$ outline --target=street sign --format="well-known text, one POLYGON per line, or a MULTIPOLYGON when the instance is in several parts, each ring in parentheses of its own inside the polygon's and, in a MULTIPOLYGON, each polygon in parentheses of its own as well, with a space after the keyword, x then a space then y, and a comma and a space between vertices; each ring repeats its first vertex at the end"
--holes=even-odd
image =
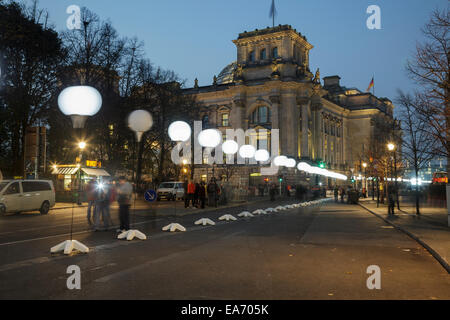
POLYGON ((145 200, 149 202, 153 202, 157 199, 157 195, 155 191, 153 190, 149 190, 145 192, 144 196, 145 200))

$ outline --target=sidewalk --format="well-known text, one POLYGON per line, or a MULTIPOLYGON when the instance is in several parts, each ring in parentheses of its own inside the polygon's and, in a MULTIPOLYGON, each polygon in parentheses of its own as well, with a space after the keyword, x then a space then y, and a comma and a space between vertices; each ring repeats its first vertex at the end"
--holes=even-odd
POLYGON ((438 210, 427 212, 424 209, 424 214, 419 217, 412 213, 411 207, 405 207, 405 211, 401 210, 400 213, 395 207, 395 216, 389 216, 387 206, 382 204, 377 208, 376 202, 370 199, 360 199, 360 205, 378 216, 396 228, 404 232, 417 241, 429 251, 450 274, 450 229, 447 225, 447 215, 438 210))

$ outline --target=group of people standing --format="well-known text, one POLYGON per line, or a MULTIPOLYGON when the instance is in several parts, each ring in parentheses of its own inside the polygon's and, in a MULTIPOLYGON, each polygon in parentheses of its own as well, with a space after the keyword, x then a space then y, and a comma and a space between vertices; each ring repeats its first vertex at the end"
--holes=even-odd
POLYGON ((120 177, 117 184, 111 181, 104 183, 98 183, 96 179, 90 181, 87 186, 86 189, 88 203, 87 214, 87 220, 89 225, 91 225, 94 231, 100 231, 100 220, 102 220, 104 225, 103 231, 107 231, 113 225, 110 214, 110 204, 117 200, 119 207, 120 228, 116 231, 120 232, 130 230, 129 215, 129 210, 131 203, 133 188, 131 184, 127 181, 125 177, 120 177))
POLYGON ((206 197, 208 198, 208 206, 213 207, 217 207, 218 201, 218 197, 220 193, 220 188, 217 183, 215 178, 212 178, 207 185, 203 181, 199 183, 192 180, 185 181, 184 185, 185 203, 185 208, 190 207, 191 202, 193 208, 198 208, 205 209, 206 197))

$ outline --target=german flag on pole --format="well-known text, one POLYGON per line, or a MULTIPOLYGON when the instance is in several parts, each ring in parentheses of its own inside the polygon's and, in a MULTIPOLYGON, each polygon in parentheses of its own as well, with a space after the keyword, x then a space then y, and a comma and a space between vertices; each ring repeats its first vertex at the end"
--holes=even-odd
POLYGON ((370 91, 374 86, 374 79, 373 77, 368 88, 366 91, 366 92, 370 92, 370 91))

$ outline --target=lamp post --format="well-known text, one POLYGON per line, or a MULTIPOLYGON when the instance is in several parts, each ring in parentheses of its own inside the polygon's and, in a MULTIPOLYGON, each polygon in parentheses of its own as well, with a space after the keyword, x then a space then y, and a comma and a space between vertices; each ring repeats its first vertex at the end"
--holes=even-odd
MULTIPOLYGON (((140 178, 138 173, 141 163, 140 165, 141 160, 139 154, 140 145, 144 133, 150 130, 153 125, 153 119, 151 115, 148 111, 142 110, 136 110, 131 113, 128 117, 128 126, 131 130, 135 132, 136 136, 136 161, 135 178, 136 188, 137 190, 140 178)), ((147 239, 146 235, 139 231, 135 229, 124 232, 118 235, 118 239, 126 239, 129 241, 133 240, 136 237, 141 240, 145 240, 147 239)), ((136 205, 136 193, 134 199, 134 203, 133 222, 134 220, 136 205)))
MULTIPOLYGON (((93 116, 100 111, 102 104, 102 98, 100 93, 95 88, 88 86, 72 86, 63 90, 58 97, 58 105, 62 113, 71 117, 74 130, 75 129, 83 129, 86 121, 89 116, 93 116)), ((89 248, 77 240, 73 240, 73 228, 74 202, 72 208, 72 216, 71 223, 70 240, 67 240, 51 248, 51 253, 56 253, 62 251, 68 256, 73 250, 77 250, 83 253, 89 253, 89 248)), ((79 147, 86 147, 86 144, 80 144, 79 147)))
POLYGON ((400 205, 398 192, 398 188, 397 169, 396 148, 396 145, 392 143, 389 143, 388 146, 389 151, 393 152, 393 158, 394 162, 393 165, 394 167, 392 171, 395 178, 394 183, 395 189, 397 193, 396 201, 398 210, 400 210, 400 205))
MULTIPOLYGON (((367 193, 368 193, 367 188, 368 190, 367 186, 368 188, 367 180, 367 176, 366 171, 367 173, 367 168, 368 164, 364 162, 363 164, 362 162, 362 166, 364 169, 364 188, 366 192, 367 193)), ((364 194, 364 197, 366 197, 366 194, 364 194)))
POLYGON ((86 146, 86 142, 82 141, 78 143, 78 147, 80 151, 79 156, 79 163, 80 167, 78 171, 78 195, 77 204, 79 205, 83 204, 82 203, 81 199, 82 187, 81 171, 83 159, 83 152, 87 145, 86 146))

